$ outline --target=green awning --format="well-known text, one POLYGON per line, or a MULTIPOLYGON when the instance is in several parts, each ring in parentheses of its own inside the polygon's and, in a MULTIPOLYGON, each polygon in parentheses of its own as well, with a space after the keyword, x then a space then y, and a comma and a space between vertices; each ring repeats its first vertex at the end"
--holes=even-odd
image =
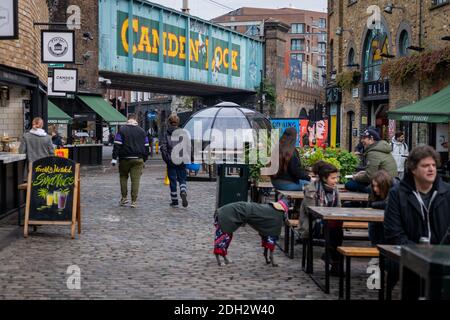
POLYGON ((101 97, 97 96, 76 95, 77 97, 101 117, 107 122, 111 125, 117 125, 126 124, 127 118, 115 109, 107 102, 101 97))
POLYGON ((48 123, 53 124, 67 124, 71 122, 72 118, 53 103, 49 100, 48 101, 48 123))
POLYGON ((450 120, 450 85, 440 91, 415 103, 388 112, 388 118, 400 121, 415 122, 440 123, 448 123, 450 120))

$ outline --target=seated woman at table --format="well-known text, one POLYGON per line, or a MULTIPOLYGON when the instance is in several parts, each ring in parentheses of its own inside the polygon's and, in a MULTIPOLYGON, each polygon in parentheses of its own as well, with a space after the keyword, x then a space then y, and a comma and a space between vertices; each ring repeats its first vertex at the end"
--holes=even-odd
MULTIPOLYGON (((391 177, 387 171, 383 170, 378 170, 374 175, 371 180, 371 193, 369 196, 369 201, 368 206, 375 209, 385 210, 388 200, 388 195, 390 190, 396 183, 397 179, 391 177)), ((373 247, 375 247, 379 244, 384 244, 384 230, 382 222, 369 222, 369 226, 368 230, 369 234, 369 239, 373 247)), ((378 258, 374 258, 370 260, 369 264, 378 264, 378 258)))
POLYGON ((299 191, 303 190, 304 186, 310 183, 310 177, 303 168, 300 161, 300 156, 296 148, 297 132, 295 128, 291 127, 286 129, 281 138, 279 144, 279 168, 277 173, 271 177, 271 182, 275 189, 289 191, 299 191))
MULTIPOLYGON (((305 195, 300 210, 300 234, 301 238, 305 239, 309 237, 309 220, 305 210, 309 206, 332 207, 340 207, 341 203, 337 186, 339 178, 337 168, 331 164, 323 161, 318 161, 313 167, 313 172, 318 178, 315 182, 306 186, 304 191, 305 195)), ((336 248, 342 244, 343 238, 342 221, 328 221, 330 237, 329 246, 329 250, 331 258, 331 269, 330 271, 332 275, 337 275, 338 271, 339 255, 336 248)), ((313 238, 323 237, 322 224, 319 219, 313 222, 313 238)))

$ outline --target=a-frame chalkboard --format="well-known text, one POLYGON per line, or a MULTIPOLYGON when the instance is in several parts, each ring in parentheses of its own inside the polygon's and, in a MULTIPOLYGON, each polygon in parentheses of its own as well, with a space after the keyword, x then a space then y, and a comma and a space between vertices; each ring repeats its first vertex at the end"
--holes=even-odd
POLYGON ((72 240, 75 236, 75 224, 78 223, 78 233, 81 234, 81 225, 79 171, 79 165, 72 160, 53 156, 40 159, 32 163, 28 175, 27 195, 25 217, 24 232, 24 236, 28 237, 28 225, 71 225, 71 234, 72 240))

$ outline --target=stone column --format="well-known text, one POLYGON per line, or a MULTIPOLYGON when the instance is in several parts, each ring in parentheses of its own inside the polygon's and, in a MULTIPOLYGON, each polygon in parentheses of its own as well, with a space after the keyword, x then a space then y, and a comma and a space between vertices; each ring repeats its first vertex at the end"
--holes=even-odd
POLYGON ((285 111, 283 107, 285 98, 285 92, 284 94, 286 79, 285 68, 286 37, 290 27, 290 26, 277 20, 270 20, 265 23, 264 27, 265 41, 265 78, 268 79, 269 83, 275 87, 277 96, 275 115, 281 117, 284 115, 285 111))

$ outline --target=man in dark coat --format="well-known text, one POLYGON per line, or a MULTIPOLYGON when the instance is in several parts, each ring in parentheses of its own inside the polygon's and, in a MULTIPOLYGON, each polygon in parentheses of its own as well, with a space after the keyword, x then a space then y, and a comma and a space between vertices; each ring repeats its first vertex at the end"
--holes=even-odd
MULTIPOLYGON (((403 180, 390 191, 384 219, 384 236, 387 244, 404 245, 421 243, 438 244, 444 241, 450 226, 450 185, 444 182, 438 177, 436 168, 439 164, 439 155, 432 147, 425 145, 414 148, 409 155, 407 162, 407 171, 403 180)), ((388 278, 388 290, 394 286, 398 279, 398 265, 387 265, 391 279, 388 278)), ((417 298, 420 294, 419 289, 421 285, 411 282, 409 289, 417 298)))
POLYGON ((222 265, 219 259, 219 255, 223 257, 226 264, 230 261, 226 258, 228 246, 231 242, 233 234, 237 229, 245 224, 249 225, 257 231, 261 237, 267 264, 270 263, 275 266, 273 259, 273 251, 279 236, 288 211, 288 207, 287 200, 283 199, 280 201, 268 204, 263 204, 244 202, 236 202, 225 205, 218 209, 215 214, 215 225, 216 229, 215 233, 214 254, 215 254, 219 265, 222 265), (268 259, 267 254, 270 249, 270 259, 268 259))

